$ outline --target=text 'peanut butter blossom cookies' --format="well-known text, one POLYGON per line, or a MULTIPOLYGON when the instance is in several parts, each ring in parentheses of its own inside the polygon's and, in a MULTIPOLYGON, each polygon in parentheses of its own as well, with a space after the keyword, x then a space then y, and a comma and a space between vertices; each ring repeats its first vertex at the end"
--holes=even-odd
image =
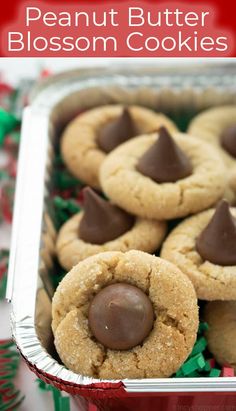
POLYGON ((198 309, 195 291, 189 279, 174 265, 164 260, 140 251, 131 250, 125 253, 117 252, 111 252, 101 253, 86 259, 78 264, 67 274, 59 285, 53 297, 52 310, 53 321, 52 325, 57 352, 66 367, 79 374, 106 379, 141 378, 168 377, 175 373, 191 352, 196 338, 198 326, 198 309))
POLYGON ((190 279, 194 286, 199 299, 208 300, 232 300, 236 299, 236 208, 230 208, 226 201, 222 200, 215 209, 205 211, 185 220, 176 227, 169 235, 164 243, 161 253, 161 256, 177 265, 190 279))
POLYGON ((102 198, 89 187, 84 189, 84 210, 75 215, 66 222, 59 231, 56 247, 58 258, 61 264, 65 269, 69 270, 80 261, 92 255, 105 251, 127 251, 131 249, 135 249, 150 252, 156 251, 160 246, 168 229, 166 223, 132 216, 121 209, 102 198))
POLYGON ((227 166, 231 166, 235 165, 236 159, 236 106, 219 106, 221 107, 212 108, 201 113, 196 116, 192 121, 189 126, 188 130, 189 134, 193 135, 200 139, 204 140, 216 146, 220 153, 227 166))
POLYGON ((182 133, 175 133, 171 135, 163 126, 158 133, 141 136, 123 144, 108 155, 101 168, 100 177, 102 188, 109 198, 116 204, 127 211, 141 217, 156 219, 171 219, 188 215, 205 209, 216 203, 223 195, 225 188, 224 165, 217 151, 208 144, 182 133))
POLYGON ((206 334, 208 345, 210 351, 214 356, 219 364, 223 365, 227 364, 233 367, 236 372, 236 351, 235 347, 236 335, 236 301, 214 301, 207 304, 204 311, 204 317, 209 325, 209 329, 207 330, 206 334))
POLYGON ((166 127, 171 131, 176 131, 176 127, 173 122, 164 115, 139 106, 132 106, 126 107, 119 105, 108 105, 89 110, 75 118, 66 128, 62 136, 61 147, 61 151, 64 161, 71 173, 84 182, 95 188, 99 188, 100 184, 98 179, 100 167, 109 152, 119 145, 132 138, 141 134, 147 133, 157 129, 162 125, 166 127))

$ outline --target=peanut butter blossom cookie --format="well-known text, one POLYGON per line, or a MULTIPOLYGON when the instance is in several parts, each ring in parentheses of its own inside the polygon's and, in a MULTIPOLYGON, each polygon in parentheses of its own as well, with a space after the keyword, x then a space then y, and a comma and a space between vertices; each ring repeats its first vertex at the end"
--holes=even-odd
POLYGON ((142 218, 138 218, 133 216, 102 198, 89 187, 84 189, 84 211, 76 214, 63 225, 59 232, 56 247, 58 258, 61 264, 65 269, 69 270, 80 261, 92 255, 105 251, 126 251, 132 249, 136 249, 148 252, 155 252, 160 246, 166 233, 167 228, 166 223, 142 218))
POLYGON ((140 251, 131 250, 125 253, 119 252, 111 252, 101 253, 88 258, 77 265, 66 275, 58 287, 53 298, 52 309, 52 324, 55 340, 55 346, 62 361, 69 369, 79 374, 106 379, 141 378, 168 377, 178 370, 190 353, 195 342, 198 325, 198 311, 196 295, 193 286, 187 277, 176 267, 172 264, 159 258, 140 251))
POLYGON ((231 166, 235 164, 236 160, 236 106, 222 106, 220 107, 212 108, 208 110, 201 113, 194 118, 190 124, 188 130, 189 134, 193 135, 214 145, 217 147, 224 160, 227 166, 231 166))
POLYGON ((199 299, 208 300, 232 300, 236 299, 236 208, 229 208, 229 204, 223 199, 218 205, 216 209, 209 210, 196 215, 180 223, 169 235, 164 243, 161 253, 162 257, 176 264, 190 279, 194 286, 199 299))
POLYGON ((139 106, 132 106, 126 107, 119 105, 109 105, 92 109, 80 115, 70 122, 62 135, 61 146, 61 150, 63 158, 68 168, 75 176, 94 188, 101 188, 98 177, 100 167, 106 157, 107 154, 119 145, 136 136, 156 130, 163 125, 167 127, 170 131, 176 131, 176 127, 171 120, 164 115, 139 106))
POLYGON ((100 177, 102 188, 109 198, 116 204, 127 211, 141 217, 156 219, 171 219, 188 215, 203 210, 216 203, 222 196, 225 189, 224 166, 217 151, 208 144, 181 133, 170 134, 163 126, 158 133, 138 137, 120 146, 108 155, 101 168, 100 177))
POLYGON ((225 302, 219 301, 214 301, 207 304, 205 308, 205 318, 209 325, 209 329, 206 333, 208 343, 208 347, 220 365, 228 364, 232 366, 236 373, 236 347, 235 343, 236 339, 236 301, 229 301, 225 302))

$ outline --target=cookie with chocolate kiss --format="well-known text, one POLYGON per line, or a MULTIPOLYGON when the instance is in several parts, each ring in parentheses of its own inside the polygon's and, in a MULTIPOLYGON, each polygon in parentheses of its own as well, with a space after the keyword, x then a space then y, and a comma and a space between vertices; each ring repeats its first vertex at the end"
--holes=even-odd
POLYGON ((137 170, 142 174, 149 177, 153 180, 159 183, 176 182, 192 174, 192 168, 191 161, 181 149, 171 136, 167 129, 163 127, 159 129, 157 140, 143 155, 139 160, 137 166, 137 170))
POLYGON ((177 226, 169 235, 163 245, 161 252, 161 256, 175 264, 189 277, 194 286, 199 299, 211 301, 218 300, 236 300, 236 208, 233 207, 229 208, 229 204, 224 200, 218 204, 216 208, 208 210, 186 219, 177 226))
POLYGON ((192 283, 177 267, 162 259, 150 254, 135 250, 131 250, 124 253, 115 251, 99 253, 80 262, 63 278, 56 291, 52 303, 52 325, 56 350, 65 366, 76 373, 97 378, 106 379, 141 378, 164 378, 173 375, 179 368, 191 352, 196 338, 198 326, 198 312, 197 299, 192 283))
POLYGON ((90 188, 88 187, 84 189, 84 209, 70 218, 61 228, 59 232, 56 244, 56 249, 58 258, 62 266, 68 270, 73 266, 83 259, 100 252, 117 250, 118 251, 126 251, 132 249, 137 249, 148 252, 155 252, 160 246, 166 233, 167 227, 166 222, 155 221, 148 219, 138 218, 126 212, 103 198, 90 188))
POLYGON ((218 150, 226 166, 230 168, 235 165, 236 151, 236 105, 227 105, 210 108, 204 111, 199 114, 191 121, 187 132, 202 141, 206 141, 215 146, 218 150))
POLYGON ((116 205, 130 213, 142 217, 163 220, 183 217, 207 209, 223 197, 226 185, 225 170, 224 165, 217 150, 206 143, 183 133, 170 133, 163 127, 156 133, 147 134, 132 139, 118 147, 108 155, 100 170, 100 179, 103 191, 111 200, 116 205))

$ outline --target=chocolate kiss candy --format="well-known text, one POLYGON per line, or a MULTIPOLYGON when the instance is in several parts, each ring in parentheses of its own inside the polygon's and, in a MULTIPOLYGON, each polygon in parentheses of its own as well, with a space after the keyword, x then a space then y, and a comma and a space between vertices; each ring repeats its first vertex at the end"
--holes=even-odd
POLYGON ((159 136, 157 140, 143 155, 139 160, 136 169, 142 174, 149 177, 158 183, 175 182, 190 175, 192 172, 192 166, 190 161, 182 150, 178 146, 165 128, 161 127, 159 130, 159 136))
POLYGON ((84 195, 84 214, 79 225, 79 237, 86 242, 94 244, 103 244, 120 236, 129 230, 133 225, 134 221, 134 217, 103 199, 87 186, 83 191, 84 195))
POLYGON ((236 219, 231 215, 229 205, 224 199, 218 205, 214 214, 209 223, 197 239, 196 244, 196 248, 203 260, 211 261, 211 263, 223 266, 227 266, 236 265, 236 219))
POLYGON ((144 292, 135 286, 123 283, 118 283, 107 286, 98 293, 92 301, 89 308, 89 325, 92 332, 98 341, 108 348, 116 350, 128 350, 143 342, 143 341, 149 334, 153 326, 154 318, 153 308, 150 300, 144 292))
POLYGON ((137 134, 133 120, 128 109, 125 107, 120 117, 115 120, 110 122, 103 127, 100 131, 98 135, 97 141, 99 146, 103 151, 107 153, 111 151, 119 145, 128 140, 136 136, 137 134))
POLYGON ((224 149, 232 156, 236 158, 236 124, 234 125, 229 127, 224 130, 221 137, 221 144, 224 149))

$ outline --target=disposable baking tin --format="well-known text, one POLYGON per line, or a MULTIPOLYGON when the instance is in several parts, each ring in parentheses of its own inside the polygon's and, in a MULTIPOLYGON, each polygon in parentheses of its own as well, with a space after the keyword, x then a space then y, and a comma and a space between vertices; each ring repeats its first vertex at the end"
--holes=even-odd
POLYGON ((199 400, 205 398, 203 404, 215 405, 211 392, 219 393, 215 406, 226 401, 229 406, 236 403, 233 394, 236 389, 236 378, 179 378, 157 379, 127 379, 120 381, 106 381, 78 375, 67 369, 59 362, 54 349, 50 325, 51 319, 51 299, 53 292, 50 277, 53 273, 54 257, 54 247, 56 234, 50 215, 48 196, 51 186, 51 176, 55 142, 66 123, 82 110, 105 104, 139 104, 168 114, 177 119, 183 114, 190 117, 201 110, 215 105, 236 103, 236 74, 235 65, 205 66, 169 68, 158 68, 158 62, 151 67, 146 65, 135 68, 131 65, 93 69, 76 70, 51 77, 34 89, 29 106, 24 111, 15 199, 13 229, 7 291, 7 299, 12 303, 11 320, 13 336, 22 355, 31 369, 44 380, 70 393, 91 398, 103 409, 156 409, 158 403, 162 410, 172 409, 173 404, 186 404, 186 397, 190 398, 191 404, 199 404, 199 400), (138 396, 139 402, 135 403, 138 396))

